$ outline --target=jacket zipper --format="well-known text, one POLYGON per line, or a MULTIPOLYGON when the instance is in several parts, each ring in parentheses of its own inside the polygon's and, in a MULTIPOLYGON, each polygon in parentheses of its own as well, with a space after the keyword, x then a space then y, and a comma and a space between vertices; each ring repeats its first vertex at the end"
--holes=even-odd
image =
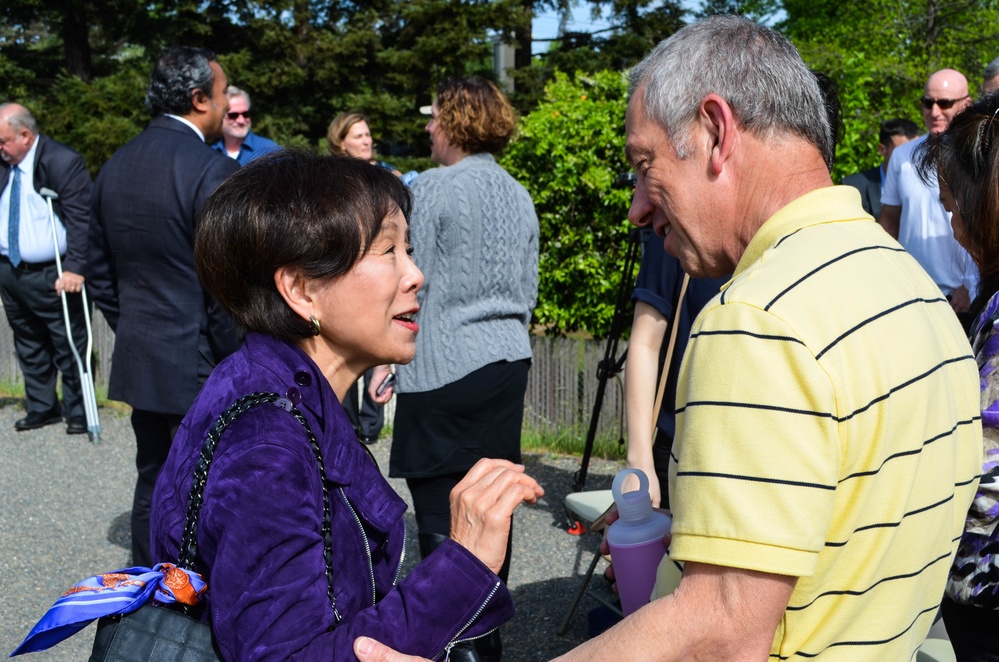
POLYGON ((406 556, 406 552, 407 536, 408 532, 404 521, 403 523, 403 538, 401 552, 399 562, 392 582, 392 586, 396 586, 400 578, 406 556))
POLYGON ((369 576, 371 581, 371 587, 372 605, 376 604, 377 592, 369 541, 367 535, 357 514, 349 500, 346 496, 341 486, 338 490, 342 499, 350 511, 361 533, 361 537, 364 543, 369 572, 369 576))
POLYGON ((460 639, 461 634, 469 628, 479 617, 500 587, 502 582, 496 582, 490 592, 476 611, 468 621, 455 635, 446 645, 444 649, 435 656, 435 660, 441 653, 445 653, 445 660, 449 657, 450 651, 456 644, 478 639, 492 632, 498 628, 494 628, 483 634, 477 637, 471 637, 467 639, 460 639))

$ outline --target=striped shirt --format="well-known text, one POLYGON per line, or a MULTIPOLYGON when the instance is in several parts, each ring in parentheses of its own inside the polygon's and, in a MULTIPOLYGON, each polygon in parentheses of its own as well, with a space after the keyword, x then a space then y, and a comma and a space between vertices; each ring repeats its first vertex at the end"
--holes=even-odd
POLYGON ((771 660, 910 660, 932 623, 981 468, 981 432, 977 370, 966 338, 940 290, 905 250, 864 213, 856 189, 840 186, 812 191, 774 214, 751 240, 732 279, 696 319, 679 379, 677 428, 670 483, 674 517, 671 558, 799 577, 775 638, 771 660))

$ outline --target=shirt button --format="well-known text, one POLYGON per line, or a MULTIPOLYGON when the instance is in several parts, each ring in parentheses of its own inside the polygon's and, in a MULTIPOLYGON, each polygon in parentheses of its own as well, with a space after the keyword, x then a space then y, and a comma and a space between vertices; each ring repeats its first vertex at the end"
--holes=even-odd
POLYGON ((296 373, 294 379, 295 383, 302 387, 306 387, 310 385, 312 380, 311 375, 306 372, 302 371, 296 373))
POLYGON ((298 405, 301 401, 302 398, 300 390, 296 387, 292 386, 287 391, 286 396, 294 405, 298 405))

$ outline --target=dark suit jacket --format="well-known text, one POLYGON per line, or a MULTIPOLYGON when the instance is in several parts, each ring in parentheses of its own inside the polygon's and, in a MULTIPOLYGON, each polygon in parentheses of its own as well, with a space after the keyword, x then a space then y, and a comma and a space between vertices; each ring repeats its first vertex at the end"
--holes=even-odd
POLYGON ((881 210, 881 183, 880 166, 850 175, 844 178, 842 183, 856 188, 860 191, 863 208, 877 220, 881 210))
MULTIPOLYGON (((88 231, 90 220, 90 199, 93 186, 82 156, 67 146, 44 135, 38 135, 33 177, 34 189, 48 188, 59 194, 59 199, 54 201, 54 209, 66 229, 67 251, 61 263, 65 271, 80 274, 84 272, 88 231)), ((0 193, 6 188, 11 165, 0 160, 0 193)))
POLYGON ((96 180, 86 275, 91 295, 117 334, 109 383, 109 398, 125 401, 137 409, 177 415, 184 415, 213 366, 237 347, 231 320, 203 290, 195 270, 193 248, 196 219, 207 198, 226 177, 239 168, 237 163, 209 148, 191 128, 174 119, 163 116, 155 118, 145 131, 117 151, 102 169, 96 180))

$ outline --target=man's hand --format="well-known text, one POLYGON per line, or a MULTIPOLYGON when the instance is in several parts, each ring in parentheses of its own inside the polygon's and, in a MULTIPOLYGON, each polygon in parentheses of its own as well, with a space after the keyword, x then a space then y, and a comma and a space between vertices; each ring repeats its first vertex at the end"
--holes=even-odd
POLYGON ((951 306, 955 313, 965 313, 969 311, 970 307, 970 295, 968 289, 963 285, 962 285, 953 291, 949 299, 951 306))
POLYGON ((891 236, 897 240, 899 236, 901 212, 901 206, 887 205, 883 205, 880 215, 877 221, 891 236))
POLYGON ((354 653, 360 662, 432 662, 424 658, 402 654, 375 640, 364 636, 356 638, 353 647, 354 653))
POLYGON ((54 286, 57 294, 62 294, 62 292, 73 293, 77 293, 81 292, 85 278, 81 275, 66 271, 64 271, 61 278, 59 278, 55 281, 54 286))

